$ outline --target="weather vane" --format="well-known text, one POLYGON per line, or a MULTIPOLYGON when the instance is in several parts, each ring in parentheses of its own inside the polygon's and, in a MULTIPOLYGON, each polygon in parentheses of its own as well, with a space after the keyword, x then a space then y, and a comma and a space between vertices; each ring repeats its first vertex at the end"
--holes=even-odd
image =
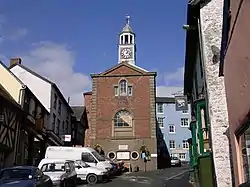
POLYGON ((128 24, 129 26, 130 22, 130 16, 128 14, 126 17, 126 24, 128 24))

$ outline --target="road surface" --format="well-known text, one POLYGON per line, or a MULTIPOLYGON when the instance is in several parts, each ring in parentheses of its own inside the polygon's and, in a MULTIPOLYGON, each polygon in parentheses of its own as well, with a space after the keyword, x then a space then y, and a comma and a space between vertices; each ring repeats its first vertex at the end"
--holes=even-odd
MULTIPOLYGON (((177 186, 186 187, 191 187, 193 186, 189 184, 188 179, 188 172, 189 168, 184 166, 185 167, 173 168, 168 168, 163 170, 159 170, 151 172, 126 173, 121 176, 119 176, 111 181, 110 182, 93 185, 95 187, 139 187, 143 186, 154 187, 165 187, 179 187, 177 186)), ((81 185, 78 187, 87 187, 88 185, 84 184, 86 185, 81 185)))

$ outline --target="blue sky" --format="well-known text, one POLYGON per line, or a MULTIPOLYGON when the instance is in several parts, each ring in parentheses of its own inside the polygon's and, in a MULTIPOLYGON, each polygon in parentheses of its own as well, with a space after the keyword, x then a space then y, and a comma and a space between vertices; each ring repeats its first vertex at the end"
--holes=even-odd
POLYGON ((137 60, 136 64, 146 69, 158 72, 157 85, 163 89, 167 86, 180 86, 183 82, 183 68, 185 52, 185 31, 181 28, 186 21, 186 0, 168 1, 162 0, 152 1, 126 0, 128 1, 106 0, 76 0, 72 1, 54 0, 45 0, 41 1, 27 0, 1 0, 0 5, 0 59, 7 64, 9 58, 19 56, 23 59, 23 64, 28 66, 56 82, 63 91, 65 95, 73 97, 74 104, 78 104, 82 95, 81 93, 91 88, 91 82, 89 76, 90 73, 98 73, 117 64, 118 59, 117 54, 118 35, 125 23, 124 19, 126 14, 131 15, 131 24, 133 29, 136 34, 137 54, 137 60), (72 82, 78 82, 79 84, 72 85, 72 82))

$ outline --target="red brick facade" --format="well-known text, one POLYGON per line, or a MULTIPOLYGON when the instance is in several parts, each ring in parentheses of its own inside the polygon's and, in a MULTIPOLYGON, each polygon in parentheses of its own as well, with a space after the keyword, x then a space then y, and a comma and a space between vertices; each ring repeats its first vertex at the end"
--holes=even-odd
MULTIPOLYGON (((92 90, 92 94, 88 93, 84 93, 85 105, 88 111, 89 131, 86 135, 86 146, 88 143, 93 146, 98 143, 102 146, 106 154, 107 154, 111 151, 115 153, 119 151, 119 145, 125 145, 129 148, 125 150, 131 153, 135 151, 139 153, 140 148, 143 144, 147 146, 151 154, 157 154, 156 145, 156 125, 155 102, 155 79, 156 73, 145 71, 125 62, 119 64, 112 68, 100 74, 91 75, 93 81, 92 90), (122 110, 128 111, 132 117, 132 123, 131 127, 115 127, 114 122, 116 113, 122 110), (121 80, 126 80, 128 85, 132 88, 132 94, 124 96, 119 96, 115 94, 115 87, 118 86, 121 80)), ((132 166, 138 165, 142 170, 144 165, 142 159, 131 159, 126 161, 133 165, 132 166)), ((156 169, 156 158, 153 157, 148 163, 148 169, 156 169)))
POLYGON ((90 123, 91 117, 91 102, 92 92, 87 92, 85 93, 84 94, 84 101, 86 108, 87 118, 89 125, 89 129, 86 129, 85 134, 85 139, 84 143, 85 142, 84 146, 88 146, 88 148, 91 144, 90 138, 91 132, 90 134, 91 130, 91 126, 90 125, 91 121, 90 123))

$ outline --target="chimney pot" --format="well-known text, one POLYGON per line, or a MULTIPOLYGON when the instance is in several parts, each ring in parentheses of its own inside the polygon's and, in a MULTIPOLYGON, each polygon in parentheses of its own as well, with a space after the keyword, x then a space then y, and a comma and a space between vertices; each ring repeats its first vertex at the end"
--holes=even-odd
POLYGON ((21 60, 22 62, 21 58, 11 58, 10 61, 10 66, 17 64, 21 64, 21 60))

